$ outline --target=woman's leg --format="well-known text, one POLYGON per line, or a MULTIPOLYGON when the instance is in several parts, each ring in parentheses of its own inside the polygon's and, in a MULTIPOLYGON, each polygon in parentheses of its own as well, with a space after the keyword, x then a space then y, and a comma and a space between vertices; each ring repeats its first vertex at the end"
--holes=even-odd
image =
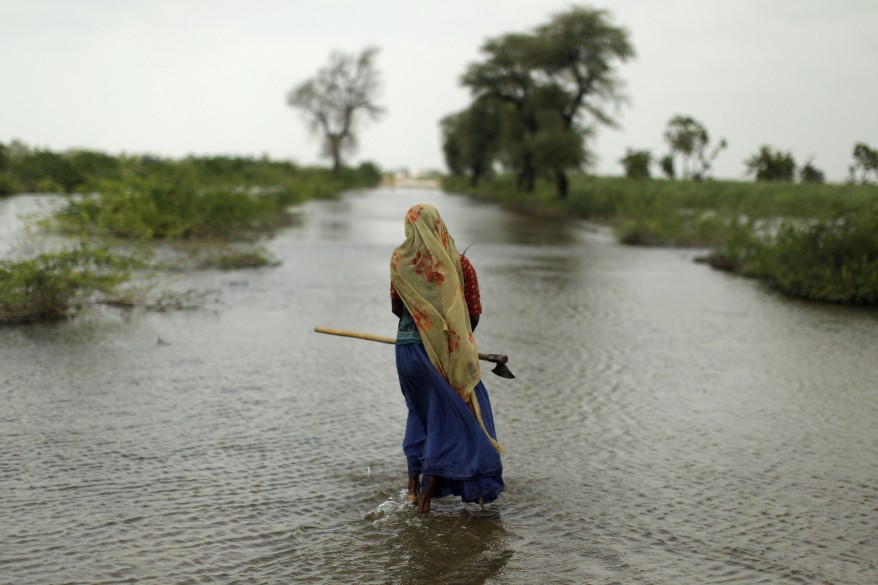
POLYGON ((414 504, 418 501, 420 494, 420 479, 418 475, 410 475, 408 479, 408 492, 407 499, 408 503, 414 504))
POLYGON ((408 494, 407 499, 409 503, 416 503, 420 492, 420 477, 422 470, 424 444, 426 439, 426 434, 422 420, 414 410, 409 409, 405 435, 403 442, 403 451, 406 457, 408 474, 408 494))
POLYGON ((437 481, 437 476, 424 476, 427 482, 427 486, 421 493, 418 499, 417 512, 426 514, 430 512, 431 502, 437 481))

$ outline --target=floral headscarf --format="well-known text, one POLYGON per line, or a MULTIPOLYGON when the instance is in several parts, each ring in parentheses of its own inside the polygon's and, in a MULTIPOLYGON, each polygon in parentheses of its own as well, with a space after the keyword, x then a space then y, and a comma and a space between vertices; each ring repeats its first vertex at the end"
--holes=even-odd
MULTIPOLYGON (((464 294, 464 285, 459 253, 438 212, 432 205, 422 204, 409 209, 405 217, 405 240, 393 253, 390 265, 392 283, 416 324, 426 352, 431 362, 456 392, 472 409, 481 426, 485 429, 475 391, 480 375, 478 352, 472 330, 464 294)), ((499 444, 485 431, 492 444, 499 450, 499 444)))

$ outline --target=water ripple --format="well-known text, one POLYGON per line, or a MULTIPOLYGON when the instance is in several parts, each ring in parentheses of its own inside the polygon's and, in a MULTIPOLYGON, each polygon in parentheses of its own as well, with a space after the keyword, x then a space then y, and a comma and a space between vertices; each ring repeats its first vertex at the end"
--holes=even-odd
POLYGON ((0 582, 17 584, 180 583, 707 583, 824 583, 866 585, 878 582, 878 486, 876 366, 878 313, 788 301, 753 283, 695 265, 688 251, 624 248, 604 232, 581 224, 535 221, 477 202, 432 192, 399 190, 355 194, 301 206, 302 222, 267 244, 282 266, 236 274, 205 271, 185 276, 185 286, 224 291, 220 310, 154 315, 100 310, 65 324, 0 328, 0 582), (515 381, 485 374, 505 455, 506 492, 486 509, 448 499, 436 501, 431 516, 419 516, 405 500, 405 463, 400 450, 405 414, 389 346, 312 334, 314 324, 392 335, 394 325, 387 301, 387 258, 400 237, 404 210, 417 201, 437 204, 477 267, 486 311, 477 333, 481 350, 508 353, 515 381))

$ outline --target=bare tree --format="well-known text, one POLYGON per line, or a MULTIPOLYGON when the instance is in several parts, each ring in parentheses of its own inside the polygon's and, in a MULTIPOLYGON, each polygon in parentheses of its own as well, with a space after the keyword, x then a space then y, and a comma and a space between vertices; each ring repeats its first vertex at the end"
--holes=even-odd
POLYGON ((375 103, 381 85, 379 73, 374 65, 374 58, 378 51, 377 47, 366 47, 359 56, 338 51, 332 52, 328 64, 318 71, 317 75, 292 89, 287 96, 288 105, 302 110, 311 131, 323 138, 323 155, 332 159, 334 173, 341 169, 343 154, 354 151, 357 145, 357 127, 364 119, 378 119, 385 110, 375 103))

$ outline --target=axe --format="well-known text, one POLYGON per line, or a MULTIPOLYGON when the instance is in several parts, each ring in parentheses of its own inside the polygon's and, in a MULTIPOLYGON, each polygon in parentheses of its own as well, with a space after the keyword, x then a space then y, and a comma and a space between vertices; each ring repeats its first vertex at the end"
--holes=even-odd
MULTIPOLYGON (((333 329, 317 326, 313 331, 321 333, 361 339, 395 345, 395 339, 364 333, 333 329)), ((501 377, 511 379, 515 377, 506 365, 508 361, 508 356, 499 354, 487 354, 479 352, 478 356, 480 360, 492 362, 496 365, 491 371, 495 374, 501 377)))

